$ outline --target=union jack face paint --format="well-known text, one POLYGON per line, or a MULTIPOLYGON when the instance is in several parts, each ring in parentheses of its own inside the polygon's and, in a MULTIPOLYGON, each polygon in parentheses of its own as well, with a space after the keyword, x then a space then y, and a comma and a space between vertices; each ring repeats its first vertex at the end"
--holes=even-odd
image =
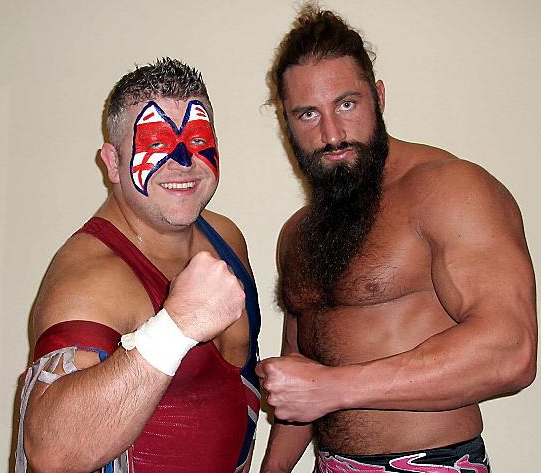
POLYGON ((132 181, 136 189, 144 195, 148 197, 148 183, 153 174, 171 158, 181 165, 187 167, 192 166, 192 158, 196 157, 211 169, 216 179, 218 178, 219 159, 215 136, 212 129, 209 116, 202 102, 193 100, 188 103, 181 126, 177 128, 175 124, 155 102, 151 101, 143 108, 135 121, 132 152, 130 167, 132 181))

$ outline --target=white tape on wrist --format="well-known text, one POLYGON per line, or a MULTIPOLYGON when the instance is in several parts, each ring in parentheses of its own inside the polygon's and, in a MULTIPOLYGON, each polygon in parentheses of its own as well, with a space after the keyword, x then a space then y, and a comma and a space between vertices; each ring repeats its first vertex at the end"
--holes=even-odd
POLYGON ((123 335, 120 341, 123 347, 127 350, 137 349, 143 358, 154 367, 164 373, 170 376, 174 376, 182 360, 189 350, 199 342, 185 336, 178 326, 171 318, 165 309, 161 309, 157 314, 148 320, 134 332, 123 335))

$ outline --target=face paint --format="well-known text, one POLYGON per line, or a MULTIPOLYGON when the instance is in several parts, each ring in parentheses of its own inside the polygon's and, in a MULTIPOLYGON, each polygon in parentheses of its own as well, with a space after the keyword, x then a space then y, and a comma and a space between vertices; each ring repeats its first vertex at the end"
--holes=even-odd
POLYGON ((207 165, 218 179, 218 154, 215 137, 211 126, 209 116, 202 102, 193 100, 188 103, 182 124, 178 129, 175 124, 155 102, 151 101, 145 106, 138 116, 134 124, 134 131, 132 155, 130 166, 132 181, 137 190, 148 197, 148 183, 153 174, 171 158, 182 166, 190 167, 194 156, 207 165))

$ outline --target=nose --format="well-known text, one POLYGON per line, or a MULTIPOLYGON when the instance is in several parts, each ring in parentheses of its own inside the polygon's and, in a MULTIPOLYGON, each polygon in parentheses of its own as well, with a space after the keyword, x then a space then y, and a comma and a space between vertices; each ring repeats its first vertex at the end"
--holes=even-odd
POLYGON ((346 140, 346 132, 344 128, 340 118, 334 115, 330 115, 328 116, 322 117, 320 124, 321 128, 321 140, 324 145, 329 144, 336 146, 346 140))
POLYGON ((192 154, 187 149, 184 143, 180 142, 169 156, 170 160, 169 161, 173 160, 182 166, 187 167, 191 167, 192 163, 192 154))

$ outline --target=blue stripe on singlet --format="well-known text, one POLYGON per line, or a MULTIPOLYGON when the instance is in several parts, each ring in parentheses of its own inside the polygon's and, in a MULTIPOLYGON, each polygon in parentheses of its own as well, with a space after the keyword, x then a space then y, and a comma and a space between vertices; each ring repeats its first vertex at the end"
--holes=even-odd
MULTIPOLYGON (((246 296, 246 300, 245 304, 249 322, 250 340, 249 352, 246 364, 241 368, 241 375, 253 385, 259 394, 260 388, 259 383, 259 379, 255 373, 255 367, 258 361, 259 354, 258 343, 258 338, 261 322, 260 310, 258 300, 258 295, 255 282, 240 259, 223 238, 218 233, 203 217, 199 216, 196 222, 198 226, 203 232, 219 255, 230 267, 239 280, 242 282, 246 296)), ((248 425, 246 435, 238 464, 243 464, 248 455, 257 424, 258 423, 248 416, 248 425)))

